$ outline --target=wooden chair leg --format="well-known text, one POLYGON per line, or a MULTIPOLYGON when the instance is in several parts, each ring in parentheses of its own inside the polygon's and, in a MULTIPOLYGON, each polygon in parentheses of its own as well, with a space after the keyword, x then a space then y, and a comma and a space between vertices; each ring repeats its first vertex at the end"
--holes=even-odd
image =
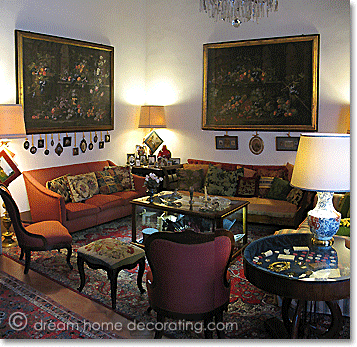
POLYGON ((110 281, 111 291, 112 309, 114 309, 116 308, 116 304, 117 286, 117 279, 119 271, 118 269, 111 269, 107 270, 110 281))
POLYGON ((217 313, 215 317, 216 329, 217 337, 220 339, 225 339, 225 331, 222 329, 223 325, 223 311, 221 311, 217 313))
POLYGON ((24 251, 21 247, 21 253, 19 259, 19 260, 23 260, 24 255, 24 251))
POLYGON ((212 339, 213 337, 213 333, 211 329, 208 329, 209 323, 213 322, 212 321, 210 318, 206 318, 205 320, 204 318, 204 333, 205 339, 212 339))
POLYGON ((70 261, 70 260, 72 253, 72 248, 73 247, 69 246, 67 248, 66 246, 67 252, 67 254, 66 261, 70 269, 73 270, 73 267, 70 261))
POLYGON ((84 260, 78 253, 77 256, 77 263, 78 269, 80 276, 80 287, 79 285, 78 291, 81 292, 85 285, 85 279, 84 264, 84 260))
POLYGON ((137 278, 137 284, 141 294, 142 294, 146 291, 145 290, 142 285, 142 280, 145 269, 145 257, 144 257, 140 259, 139 258, 138 264, 139 262, 139 266, 137 278))
POLYGON ((27 250, 25 252, 25 267, 24 274, 28 274, 29 269, 30 267, 31 255, 31 251, 27 250))
MULTIPOLYGON (((163 334, 163 329, 159 330, 157 330, 155 329, 154 339, 161 339, 163 334)), ((157 322, 161 322, 162 323, 162 327, 164 326, 165 316, 159 313, 157 313, 157 322)))

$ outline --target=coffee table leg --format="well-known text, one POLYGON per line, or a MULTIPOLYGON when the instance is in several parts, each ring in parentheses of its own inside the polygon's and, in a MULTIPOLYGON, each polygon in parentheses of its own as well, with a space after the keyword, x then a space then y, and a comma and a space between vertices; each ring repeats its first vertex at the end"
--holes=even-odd
POLYGON ((243 209, 242 214, 243 212, 243 232, 245 236, 243 238, 243 244, 247 244, 248 240, 247 222, 247 206, 244 206, 243 209))
POLYGON ((134 204, 132 204, 132 242, 136 242, 136 205, 134 204))

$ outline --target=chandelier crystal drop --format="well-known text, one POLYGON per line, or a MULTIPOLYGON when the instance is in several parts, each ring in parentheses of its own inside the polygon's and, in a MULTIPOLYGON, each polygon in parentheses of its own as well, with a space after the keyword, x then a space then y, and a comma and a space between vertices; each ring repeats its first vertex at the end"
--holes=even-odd
POLYGON ((242 22, 253 21, 258 22, 260 18, 268 17, 269 12, 276 11, 278 10, 278 0, 200 0, 200 12, 206 12, 210 18, 214 18, 217 22, 220 19, 232 23, 233 27, 238 27, 242 22))

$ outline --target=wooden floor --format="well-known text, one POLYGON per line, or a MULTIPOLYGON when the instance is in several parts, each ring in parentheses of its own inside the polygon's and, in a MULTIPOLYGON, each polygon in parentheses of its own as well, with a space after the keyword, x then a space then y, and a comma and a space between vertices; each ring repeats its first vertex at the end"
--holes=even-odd
POLYGON ((112 310, 105 307, 51 280, 30 269, 27 275, 24 274, 24 266, 0 254, 0 269, 5 272, 38 290, 48 296, 53 300, 88 320, 92 322, 105 323, 113 323, 121 322, 123 328, 119 331, 113 331, 122 338, 131 339, 153 339, 153 331, 132 331, 128 326, 129 320, 116 313, 112 310))

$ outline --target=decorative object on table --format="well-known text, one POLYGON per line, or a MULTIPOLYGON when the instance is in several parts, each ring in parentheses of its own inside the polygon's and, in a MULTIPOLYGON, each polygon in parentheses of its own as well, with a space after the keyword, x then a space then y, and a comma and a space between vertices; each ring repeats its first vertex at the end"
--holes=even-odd
MULTIPOLYGON (((23 109, 21 105, 13 104, 4 104, 0 106, 0 183, 7 187, 11 182, 21 175, 21 173, 16 164, 12 158, 16 155, 10 151, 8 147, 11 139, 26 138, 26 132, 23 114, 23 109)), ((2 235, 4 238, 0 247, 0 255, 1 253, 1 247, 8 247, 17 243, 12 239, 13 233, 9 230, 12 223, 7 210, 5 209, 3 219, 4 230, 2 231, 2 235)))
POLYGON ((100 133, 100 139, 98 148, 101 149, 105 148, 104 147, 104 142, 102 136, 102 130, 100 133))
POLYGON ((106 142, 110 142, 110 136, 108 130, 107 133, 104 138, 105 143, 106 142))
POLYGON ((66 132, 66 136, 63 137, 63 147, 70 147, 71 145, 71 138, 66 132))
POLYGON ((172 164, 175 165, 179 165, 181 161, 180 158, 171 158, 172 164))
POLYGON ((153 166, 155 164, 156 160, 156 155, 148 155, 148 165, 153 166))
POLYGON ((136 158, 135 161, 135 166, 136 166, 140 167, 141 165, 140 159, 138 158, 136 158))
POLYGON ((134 166, 135 164, 135 154, 127 154, 127 164, 131 166, 134 166))
POLYGON ((79 155, 79 148, 77 147, 76 140, 76 132, 74 132, 74 146, 72 152, 73 156, 79 155))
POLYGON ((95 134, 93 139, 94 143, 97 143, 98 139, 98 136, 96 131, 95 130, 95 134))
POLYGON ((44 138, 43 140, 40 133, 40 139, 38 139, 38 143, 37 147, 40 148, 44 148, 44 138))
POLYGON ((48 142, 47 134, 45 134, 45 148, 44 153, 45 155, 49 155, 48 142))
POLYGON ((147 165, 147 156, 145 155, 141 155, 140 158, 140 165, 147 165))
POLYGON ((147 189, 147 193, 149 196, 148 200, 149 202, 153 202, 153 197, 155 193, 156 193, 161 181, 163 181, 163 179, 162 177, 158 177, 155 173, 150 173, 150 174, 145 176, 145 178, 144 185, 145 185, 147 189))
POLYGON ((58 143, 55 149, 55 153, 59 156, 62 154, 63 150, 63 148, 61 144, 60 134, 58 134, 58 143))
POLYGON ((85 135, 83 131, 83 137, 80 143, 80 148, 83 154, 86 151, 87 147, 87 143, 85 139, 85 135))
POLYGON ((193 197, 194 189, 191 185, 191 187, 189 187, 189 192, 190 198, 189 202, 190 206, 193 205, 193 197))
POLYGON ((203 44, 204 63, 203 100, 202 125, 203 130, 253 130, 276 131, 317 131, 318 83, 319 34, 299 36, 230 42, 203 44))
POLYGON ((17 94, 19 101, 24 107, 25 123, 28 134, 73 131, 110 130, 114 129, 114 80, 113 76, 114 66, 114 47, 93 43, 23 31, 15 30, 16 45, 17 87, 17 94))
POLYGON ((155 152, 163 142, 163 141, 156 132, 156 131, 153 130, 147 137, 144 141, 144 143, 148 146, 150 150, 150 154, 153 155, 155 152))
POLYGON ((268 17, 269 13, 278 11, 278 0, 264 0, 260 1, 252 0, 224 0, 218 1, 200 0, 200 6, 199 8, 200 12, 206 12, 210 18, 216 19, 214 21, 222 20, 226 21, 235 27, 239 27, 244 22, 252 21, 258 23, 261 18, 268 17))
POLYGON ((253 135, 253 136, 249 142, 249 147, 252 153, 256 155, 258 155, 263 152, 264 147, 264 143, 262 139, 256 134, 257 135, 253 135))
POLYGON ((92 137, 92 132, 90 132, 90 142, 88 146, 89 151, 90 150, 93 150, 94 144, 93 146, 92 137))
POLYGON ((31 154, 35 154, 37 151, 37 149, 35 145, 34 144, 34 137, 32 133, 32 144, 30 148, 30 152, 31 154))
POLYGON ((316 207, 308 213, 308 218, 310 229, 313 235, 312 241, 316 244, 321 245, 330 245, 333 241, 333 237, 337 232, 340 226, 341 214, 334 209, 332 199, 334 192, 342 192, 350 190, 350 134, 315 133, 317 134, 302 134, 300 140, 291 181, 291 185, 306 190, 317 191, 318 199, 316 207))
POLYGON ((297 151, 300 138, 301 137, 292 137, 288 135, 287 137, 276 137, 276 150, 279 151, 297 151))
POLYGON ((226 135, 222 136, 217 136, 215 137, 216 149, 223 150, 238 150, 238 136, 231 136, 226 135))
POLYGON ((158 156, 159 157, 169 159, 171 158, 171 151, 168 150, 166 145, 163 145, 162 149, 159 151, 158 156))

